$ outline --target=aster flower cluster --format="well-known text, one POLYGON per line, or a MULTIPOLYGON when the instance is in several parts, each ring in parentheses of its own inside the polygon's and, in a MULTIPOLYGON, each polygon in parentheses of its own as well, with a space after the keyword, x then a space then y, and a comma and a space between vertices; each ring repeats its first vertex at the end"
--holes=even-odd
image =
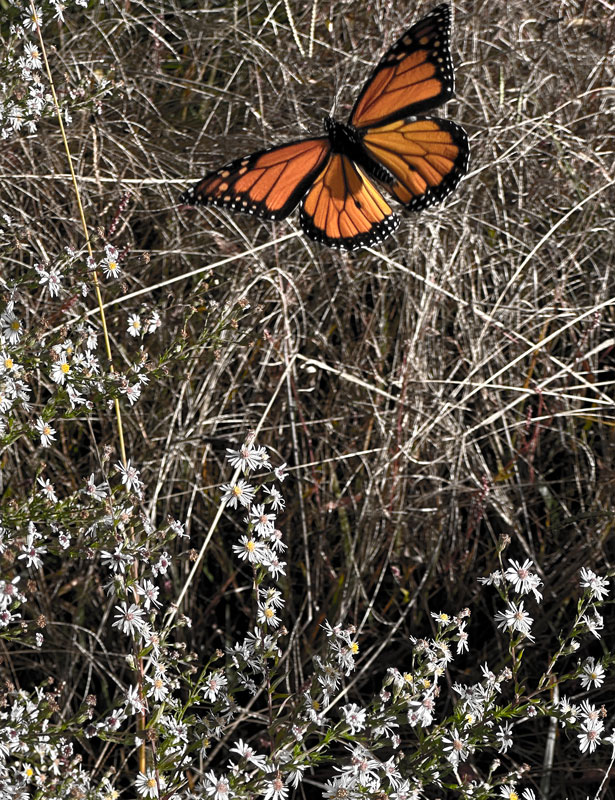
MULTIPOLYGON (((65 23, 65 13, 73 8, 87 7, 89 0, 52 0, 31 8, 29 3, 14 3, 15 13, 9 15, 13 21, 10 27, 11 40, 0 63, 0 139, 5 140, 21 133, 32 134, 36 132, 41 119, 55 114, 52 94, 46 87, 47 83, 43 73, 43 58, 37 34, 38 29, 51 22, 65 23)), ((60 105, 65 124, 71 123, 71 110, 79 105, 87 104, 100 111, 100 97, 110 93, 115 87, 109 79, 81 79, 74 85, 67 86, 60 105)))
MULTIPOLYGON (((0 551, 11 554, 12 574, 0 576, 0 636, 39 651, 45 644, 45 620, 23 612, 30 599, 29 580, 52 560, 71 556, 97 563, 109 609, 107 625, 127 655, 131 678, 106 708, 98 708, 93 697, 76 716, 55 727, 49 720, 61 694, 42 686, 26 694, 6 689, 11 710, 0 713, 0 728, 8 749, 0 748, 0 779, 19 789, 25 798, 45 785, 57 798, 69 797, 80 784, 93 800, 115 796, 111 778, 94 781, 74 755, 71 742, 79 737, 126 744, 144 724, 157 747, 148 751, 146 768, 130 777, 133 794, 145 798, 168 797, 174 800, 260 798, 284 800, 309 776, 319 779, 324 798, 379 796, 400 800, 428 797, 435 791, 461 797, 535 800, 521 768, 510 768, 517 732, 541 717, 560 727, 585 756, 614 741, 607 712, 589 694, 603 685, 610 659, 577 656, 583 638, 600 639, 604 628, 600 607, 609 598, 609 581, 584 567, 580 574, 581 597, 574 622, 539 682, 532 687, 520 674, 523 648, 533 645, 543 585, 531 560, 511 560, 480 582, 486 591, 493 586, 502 602, 493 620, 509 644, 510 662, 495 669, 482 663, 478 682, 454 679, 455 661, 471 651, 470 612, 465 609, 453 615, 442 609, 431 614, 435 635, 431 639, 411 637, 404 666, 388 669, 379 692, 366 703, 349 693, 359 658, 359 630, 342 622, 322 623, 322 644, 296 694, 280 694, 281 681, 288 681, 284 582, 289 572, 280 520, 285 509, 286 465, 274 466, 268 451, 250 441, 226 454, 235 476, 221 487, 221 503, 227 513, 236 512, 244 525, 231 547, 241 571, 248 572, 253 594, 253 615, 244 637, 213 654, 186 654, 177 646, 176 631, 193 623, 173 606, 168 588, 180 571, 172 541, 185 538, 184 524, 174 519, 156 528, 142 511, 147 498, 147 477, 131 459, 121 462, 104 453, 101 470, 88 476, 76 492, 56 485, 42 468, 27 502, 0 522, 0 551), (241 722, 252 708, 276 735, 245 733, 241 722), (477 755, 492 754, 494 766, 488 778, 467 778, 477 755), (560 688, 587 694, 584 698, 551 697, 555 677, 560 688), (205 766, 191 788, 185 786, 185 775, 200 759, 205 766), (35 752, 24 750, 24 741, 41 741, 35 752)), ((99 334, 85 321, 50 342, 46 331, 30 336, 17 287, 5 286, 8 300, 0 310, 0 437, 26 436, 43 451, 54 447, 68 415, 87 414, 112 387, 132 403, 149 380, 143 352, 135 360, 132 376, 104 374, 99 334), (52 398, 45 406, 32 408, 31 374, 38 369, 52 398)), ((31 283, 47 302, 69 294, 72 253, 60 264, 34 263, 31 283)), ((148 309, 128 318, 128 336, 140 339, 160 328, 159 316, 148 309)), ((121 256, 108 244, 96 267, 104 277, 117 277, 121 256)))

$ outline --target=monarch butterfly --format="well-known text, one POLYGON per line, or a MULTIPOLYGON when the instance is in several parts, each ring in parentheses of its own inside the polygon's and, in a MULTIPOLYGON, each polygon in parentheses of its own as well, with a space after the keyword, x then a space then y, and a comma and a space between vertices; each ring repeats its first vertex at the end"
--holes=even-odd
POLYGON ((441 201, 453 191, 467 170, 469 151, 467 135, 459 125, 437 117, 415 117, 444 103, 454 95, 454 72, 449 48, 450 7, 442 3, 414 25, 385 53, 359 95, 346 125, 325 117, 325 136, 295 141, 237 159, 211 173, 180 195, 180 203, 192 205, 212 204, 273 220, 285 219, 301 202, 300 222, 308 237, 326 245, 350 250, 381 242, 397 228, 400 220, 370 178, 380 181, 403 206, 415 212, 441 201))

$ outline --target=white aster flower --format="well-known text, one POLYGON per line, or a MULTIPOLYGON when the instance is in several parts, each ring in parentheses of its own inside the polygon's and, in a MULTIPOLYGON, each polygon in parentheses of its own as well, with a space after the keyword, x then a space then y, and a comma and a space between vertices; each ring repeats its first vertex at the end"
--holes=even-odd
POLYGON ((600 688, 605 680, 605 671, 600 662, 596 663, 593 657, 589 657, 586 661, 583 667, 583 671, 580 677, 580 682, 584 689, 588 689, 593 687, 600 688))
POLYGON ((533 620, 524 608, 524 600, 518 604, 509 601, 505 610, 496 613, 495 620, 498 624, 498 628, 507 628, 514 631, 517 631, 532 641, 534 640, 530 633, 531 627, 533 620))

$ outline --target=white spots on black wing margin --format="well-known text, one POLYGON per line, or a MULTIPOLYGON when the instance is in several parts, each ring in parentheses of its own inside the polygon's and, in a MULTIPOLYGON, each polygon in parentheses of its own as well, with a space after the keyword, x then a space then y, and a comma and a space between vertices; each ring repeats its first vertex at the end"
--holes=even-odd
POLYGON ((399 216, 395 214, 389 215, 373 226, 371 230, 353 237, 331 239, 325 232, 315 227, 311 217, 306 215, 302 205, 300 216, 301 227, 310 239, 335 249, 353 251, 363 247, 368 247, 382 243, 386 239, 399 227, 401 221, 399 216))

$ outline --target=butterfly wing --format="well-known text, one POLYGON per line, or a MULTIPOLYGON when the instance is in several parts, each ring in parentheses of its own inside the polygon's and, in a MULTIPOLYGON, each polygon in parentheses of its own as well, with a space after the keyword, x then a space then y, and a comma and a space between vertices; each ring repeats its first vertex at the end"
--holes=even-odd
POLYGON ((374 159, 388 169, 396 179, 389 189, 401 203, 411 210, 418 211, 441 201, 453 191, 467 170, 469 151, 467 136, 463 128, 448 120, 427 117, 418 119, 403 120, 363 131, 362 145, 374 159))
POLYGON ((345 154, 333 153, 325 167, 315 180, 301 206, 301 224, 308 237, 327 245, 350 250, 380 242, 393 232, 399 224, 399 218, 394 214, 384 198, 359 168, 345 154))
POLYGON ((180 203, 192 205, 206 205, 211 204, 251 214, 269 219, 284 219, 295 208, 321 170, 331 149, 330 140, 324 137, 293 142, 256 153, 234 161, 211 173, 183 193, 180 198, 180 203))
POLYGON ((433 109, 451 98, 454 93, 454 75, 449 46, 450 30, 450 7, 446 4, 438 6, 412 27, 387 51, 364 86, 350 116, 350 123, 357 128, 379 125, 433 109))

